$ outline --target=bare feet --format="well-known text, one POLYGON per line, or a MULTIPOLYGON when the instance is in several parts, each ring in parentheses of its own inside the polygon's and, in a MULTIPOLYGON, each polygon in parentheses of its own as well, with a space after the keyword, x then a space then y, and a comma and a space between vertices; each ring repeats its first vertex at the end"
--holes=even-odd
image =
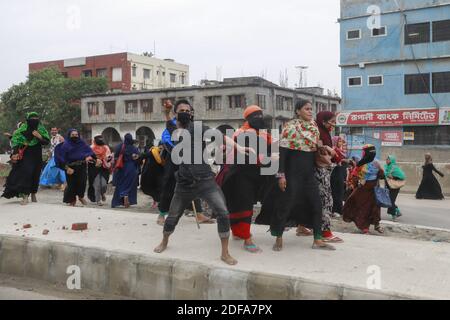
POLYGON ((130 206, 129 200, 128 196, 125 196, 124 199, 124 206, 125 208, 129 208, 130 206))
POLYGON ((87 201, 83 198, 79 198, 79 201, 85 206, 87 206, 88 205, 87 201))
POLYGON ((320 240, 321 241, 314 241, 312 248, 312 249, 319 250, 331 251, 335 251, 336 249, 335 247, 324 242, 320 240))
POLYGON ((160 245, 155 248, 154 251, 156 253, 160 253, 164 252, 167 248, 168 244, 168 241, 167 240, 163 240, 160 245))
POLYGON ((163 215, 159 215, 157 220, 157 224, 161 226, 164 226, 165 222, 165 217, 163 215))
POLYGON ((283 243, 282 238, 277 238, 275 243, 273 247, 273 251, 277 252, 281 252, 283 249, 283 243))
POLYGON ((198 220, 199 224, 214 224, 215 222, 215 220, 213 219, 211 219, 207 217, 201 213, 199 213, 197 217, 198 217, 198 220))
POLYGON ((24 195, 26 196, 23 196, 23 198, 21 202, 21 206, 22 204, 23 206, 28 204, 28 195, 24 195))
POLYGON ((33 203, 37 203, 37 200, 36 195, 37 194, 33 193, 31 195, 31 200, 33 203))
POLYGON ((233 266, 237 264, 238 263, 236 259, 234 259, 231 255, 227 253, 228 254, 224 254, 221 256, 221 260, 227 264, 233 266))

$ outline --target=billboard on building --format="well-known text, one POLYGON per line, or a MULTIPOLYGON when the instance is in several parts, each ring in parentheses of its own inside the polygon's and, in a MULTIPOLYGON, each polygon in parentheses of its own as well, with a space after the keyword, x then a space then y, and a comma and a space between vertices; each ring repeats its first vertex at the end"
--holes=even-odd
POLYGON ((450 125, 450 107, 448 108, 440 108, 440 119, 439 124, 442 125, 450 125))
POLYGON ((337 126, 368 126, 383 127, 392 126, 415 125, 437 125, 439 122, 439 109, 412 109, 410 110, 386 110, 366 111, 344 112, 338 114, 337 119, 337 126))
POLYGON ((381 140, 382 146, 397 147, 403 146, 403 131, 384 131, 382 132, 381 133, 381 140))

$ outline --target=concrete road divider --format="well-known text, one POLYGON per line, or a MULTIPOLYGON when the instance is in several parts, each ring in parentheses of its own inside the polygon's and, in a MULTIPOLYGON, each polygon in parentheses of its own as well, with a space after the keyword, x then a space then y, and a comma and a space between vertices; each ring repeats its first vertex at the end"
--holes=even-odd
POLYGON ((12 236, 0 236, 0 273, 48 281, 52 284, 63 284, 73 283, 75 288, 78 276, 81 290, 88 289, 101 293, 117 295, 140 299, 174 299, 199 300, 210 299, 227 300, 231 299, 246 300, 257 300, 280 299, 286 300, 305 299, 327 299, 331 300, 364 299, 389 300, 394 299, 416 299, 427 298, 379 290, 374 291, 338 284, 307 280, 302 278, 225 268, 213 268, 204 264, 172 259, 160 259, 133 253, 80 246, 64 243, 12 236))

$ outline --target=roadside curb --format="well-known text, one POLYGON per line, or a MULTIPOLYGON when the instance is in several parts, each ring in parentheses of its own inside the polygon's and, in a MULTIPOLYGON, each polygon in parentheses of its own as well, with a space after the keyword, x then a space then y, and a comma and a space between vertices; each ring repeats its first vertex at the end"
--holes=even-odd
POLYGON ((64 285, 71 274, 66 274, 68 266, 79 266, 81 273, 81 287, 102 293, 141 299, 204 300, 208 299, 223 300, 335 300, 395 300, 428 299, 430 297, 422 297, 382 290, 375 291, 339 284, 320 282, 301 278, 256 272, 249 272, 228 268, 213 268, 205 264, 173 259, 157 259, 149 256, 120 251, 111 251, 99 248, 81 246, 65 243, 12 236, 0 235, 0 273, 46 281, 52 284, 64 285))

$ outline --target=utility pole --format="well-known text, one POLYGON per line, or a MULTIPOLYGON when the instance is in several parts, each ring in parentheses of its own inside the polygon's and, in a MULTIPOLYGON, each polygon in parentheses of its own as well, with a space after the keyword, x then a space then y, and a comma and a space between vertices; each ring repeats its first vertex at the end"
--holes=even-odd
POLYGON ((296 66, 296 70, 297 68, 299 71, 299 86, 300 88, 307 87, 307 69, 310 67, 306 66, 296 66))

